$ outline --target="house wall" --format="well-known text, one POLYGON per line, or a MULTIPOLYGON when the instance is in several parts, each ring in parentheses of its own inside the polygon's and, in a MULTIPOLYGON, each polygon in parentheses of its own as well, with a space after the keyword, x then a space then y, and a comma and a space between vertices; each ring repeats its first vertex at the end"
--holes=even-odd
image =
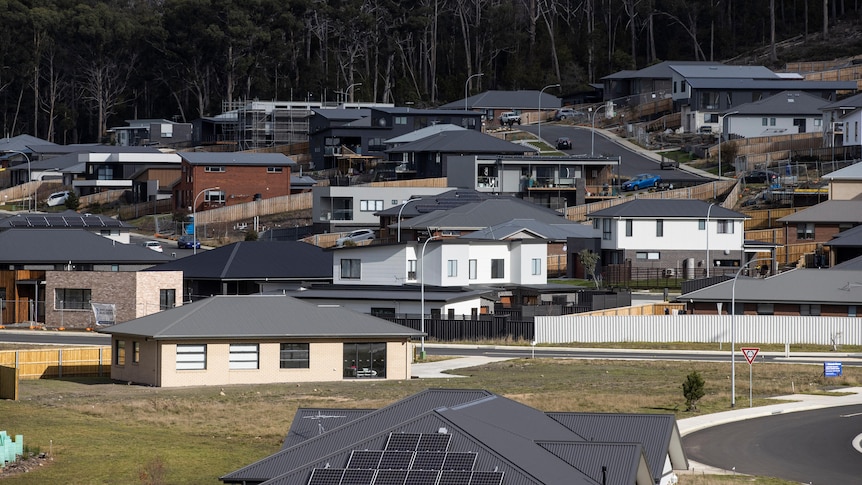
POLYGON ((831 240, 834 236, 838 235, 841 230, 837 224, 824 224, 813 222, 814 228, 814 237, 811 239, 798 239, 798 229, 797 224, 793 223, 785 224, 785 236, 786 244, 810 243, 819 242, 826 242, 831 240))
POLYGON ((612 229, 611 240, 602 239, 602 249, 623 249, 632 251, 643 250, 679 250, 705 251, 708 245, 711 251, 737 251, 742 248, 744 239, 744 225, 742 220, 731 220, 733 224, 733 233, 718 233, 718 218, 712 217, 704 230, 699 230, 699 220, 706 222, 705 218, 701 219, 663 219, 663 236, 657 236, 657 219, 632 219, 632 236, 626 236, 626 219, 612 219, 612 229))
MULTIPOLYGON (((842 317, 855 316, 857 312, 856 308, 862 311, 862 301, 860 304, 851 306, 845 305, 820 305, 820 317, 842 317)), ((773 303, 773 316, 802 316, 801 311, 800 304, 792 303, 773 303)), ((694 302, 687 305, 695 314, 712 315, 718 315, 718 311, 716 303, 710 302, 694 302)), ((736 302, 736 313, 739 315, 758 315, 758 304, 754 303, 736 302)), ((731 314, 731 310, 729 302, 722 305, 722 314, 727 315, 731 314)))
POLYGON ((851 200, 860 195, 862 195, 862 180, 833 180, 835 179, 829 181, 829 200, 851 200))
POLYGON ((215 162, 211 166, 221 166, 225 167, 225 172, 206 172, 206 165, 192 165, 183 160, 181 181, 174 187, 175 207, 191 210, 191 206, 197 201, 197 211, 252 202, 258 193, 262 199, 267 199, 290 195, 290 177, 291 167, 284 165, 274 165, 282 168, 282 173, 267 173, 267 166, 261 165, 246 166, 240 165, 226 165, 215 162), (205 194, 199 192, 210 187, 218 187, 226 194, 224 203, 207 203, 205 194))
POLYGON ((745 138, 768 136, 779 134, 786 135, 800 133, 798 126, 794 126, 794 119, 805 119, 805 133, 823 133, 822 116, 802 115, 796 116, 763 114, 761 115, 733 115, 724 117, 723 120, 726 130, 719 129, 718 124, 712 124, 714 132, 718 131, 738 135, 745 138), (774 117, 775 125, 770 123, 774 117), (766 118, 766 126, 762 123, 766 118))
POLYGON ((451 190, 451 187, 375 187, 367 186, 357 187, 325 186, 312 188, 313 203, 312 208, 312 218, 315 223, 328 224, 330 229, 338 227, 378 227, 380 223, 380 217, 375 215, 377 212, 399 206, 413 196, 433 196, 451 190), (336 208, 335 199, 350 199, 352 210, 348 219, 338 219, 339 215, 333 213, 336 208), (366 201, 369 210, 362 211, 362 201, 366 201))
MULTIPOLYGON (((224 340, 183 341, 182 344, 206 344, 206 370, 176 370, 176 342, 160 342, 153 344, 136 338, 114 335, 111 340, 114 349, 118 340, 124 340, 128 360, 134 341, 142 342, 141 362, 136 364, 128 361, 122 364, 113 363, 111 369, 112 379, 162 387, 213 385, 282 383, 328 381, 343 381, 343 342, 310 341, 310 367, 306 369, 283 369, 279 367, 281 341, 233 341, 233 343, 259 343, 259 368, 252 370, 229 370, 229 342, 224 340)), ((413 357, 413 344, 407 340, 387 341, 386 352, 386 380, 410 379, 410 370, 413 357)))
MULTIPOLYGON (((372 308, 379 309, 390 309, 397 314, 420 315, 422 310, 421 301, 398 298, 396 293, 393 298, 385 298, 384 294, 377 300, 355 300, 339 298, 327 299, 323 297, 305 300, 320 305, 337 305, 361 313, 370 314, 372 308)), ((438 309, 442 315, 447 315, 450 309, 457 315, 471 315, 474 308, 478 314, 482 306, 488 306, 488 302, 478 297, 461 301, 445 303, 441 301, 429 299, 426 294, 424 309, 426 315, 438 309)), ((301 293, 293 296, 301 298, 301 293)))

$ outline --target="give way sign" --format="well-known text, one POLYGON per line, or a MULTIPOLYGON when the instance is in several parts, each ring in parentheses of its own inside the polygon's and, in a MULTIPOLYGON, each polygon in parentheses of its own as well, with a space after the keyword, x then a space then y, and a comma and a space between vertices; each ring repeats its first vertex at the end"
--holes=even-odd
POLYGON ((747 361, 751 365, 759 352, 759 348, 740 348, 747 361))

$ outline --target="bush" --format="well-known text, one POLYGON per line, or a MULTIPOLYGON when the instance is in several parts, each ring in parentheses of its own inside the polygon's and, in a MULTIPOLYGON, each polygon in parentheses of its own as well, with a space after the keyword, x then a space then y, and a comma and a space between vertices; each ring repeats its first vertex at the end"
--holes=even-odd
POLYGON ((697 402, 700 399, 705 395, 704 385, 704 381, 700 374, 696 371, 692 371, 686 378, 686 381, 682 384, 683 392, 686 402, 686 411, 695 411, 697 402))

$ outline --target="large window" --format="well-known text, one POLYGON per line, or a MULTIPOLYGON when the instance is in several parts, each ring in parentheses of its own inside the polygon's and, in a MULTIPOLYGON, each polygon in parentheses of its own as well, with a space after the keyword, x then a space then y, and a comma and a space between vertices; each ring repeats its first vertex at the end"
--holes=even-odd
POLYGON ((220 190, 210 190, 205 192, 204 198, 206 202, 211 203, 225 203, 225 192, 220 190))
POLYGON ((609 218, 602 218, 602 232, 603 230, 602 239, 605 240, 612 240, 612 220, 609 218))
POLYGON ((343 343, 343 376, 347 378, 386 378, 386 342, 374 342, 372 343, 343 343))
POLYGON ((814 223, 798 223, 797 226, 797 239, 814 239, 815 236, 814 231, 815 233, 814 223))
POLYGON ((282 343, 280 346, 280 368, 310 368, 309 343, 282 343))
POLYGON ((176 307, 176 289, 160 289, 160 310, 164 310, 176 307))
POLYGON ((340 259, 341 267, 341 279, 361 279, 361 259, 340 259))
POLYGON ((176 351, 176 370, 206 370, 206 344, 177 344, 176 351))
POLYGON ((229 369, 234 370, 240 370, 259 369, 259 344, 253 344, 243 343, 241 344, 230 344, 229 349, 229 369))
POLYGON ((114 354, 115 352, 115 359, 114 363, 121 366, 125 365, 126 361, 125 346, 125 340, 116 340, 115 343, 114 354))
POLYGON ((360 212, 371 212, 382 211, 384 208, 384 204, 383 200, 360 200, 360 212))
POLYGON ((55 291, 55 309, 59 310, 62 309, 85 310, 89 309, 91 298, 91 289, 57 288, 55 291))
POLYGON ((505 273, 504 266, 504 259, 491 259, 491 279, 499 279, 504 278, 505 273))
POLYGON ((458 273, 458 269, 457 260, 447 260, 447 276, 450 277, 457 277, 458 273))
POLYGON ((732 220, 718 220, 717 223, 717 233, 722 234, 734 234, 734 225, 732 220))

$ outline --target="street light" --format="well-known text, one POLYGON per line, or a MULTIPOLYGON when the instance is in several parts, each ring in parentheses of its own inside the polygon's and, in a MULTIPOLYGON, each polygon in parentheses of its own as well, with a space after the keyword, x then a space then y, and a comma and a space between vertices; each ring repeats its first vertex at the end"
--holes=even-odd
POLYGON ((719 123, 720 129, 718 143, 718 176, 720 180, 722 178, 721 163, 721 148, 722 140, 724 133, 723 121, 725 117, 740 113, 737 111, 733 111, 723 115, 719 115, 719 123))
POLYGON ((464 99, 465 107, 465 111, 468 111, 468 100, 467 102, 468 94, 468 90, 469 82, 472 78, 477 77, 483 76, 485 74, 481 73, 475 73, 477 74, 470 75, 467 79, 465 83, 465 101, 464 99))
MULTIPOLYGON (((12 153, 19 154, 25 157, 27 162, 28 170, 28 174, 27 183, 29 184, 31 181, 31 161, 28 155, 24 152, 16 150, 8 149, 3 152, 8 153, 12 153)), ((31 193, 27 195, 28 208, 28 212, 32 212, 31 199, 31 195, 34 202, 35 200, 35 196, 32 192, 33 189, 31 189, 31 193)))
POLYGON ((420 360, 425 360, 426 355, 425 350, 425 308, 424 285, 424 254, 428 242, 434 239, 438 239, 439 236, 432 236, 429 228, 429 238, 424 241, 420 256, 420 292, 421 296, 420 319, 421 319, 420 332, 422 332, 420 347, 420 360))
POLYGON ((594 156, 594 151, 595 129, 595 119, 597 112, 603 108, 613 107, 613 103, 611 102, 606 103, 608 104, 604 104, 593 110, 591 128, 591 156, 594 156))
POLYGON ((735 407, 736 400, 735 385, 735 322, 736 318, 735 305, 735 289, 737 280, 743 270, 751 263, 759 261, 766 261, 766 258, 756 258, 747 262, 741 266, 734 277, 732 285, 731 316, 731 335, 732 345, 731 349, 732 375, 732 381, 731 383, 732 389, 731 408, 735 407))
POLYGON ((200 191, 195 197, 193 201, 193 226, 192 230, 193 236, 192 242, 193 252, 196 256, 196 250, 200 240, 197 236, 196 225, 197 220, 196 215, 197 200, 200 195, 208 191, 216 190, 220 190, 220 186, 214 186, 216 187, 207 188, 200 191))
POLYGON ((353 102, 353 88, 357 86, 361 86, 363 84, 361 83, 353 83, 348 86, 344 93, 345 95, 345 101, 346 103, 349 95, 349 98, 350 102, 353 102))
POLYGON ((706 259, 705 263, 706 269, 706 277, 709 278, 710 276, 710 256, 709 237, 710 225, 709 227, 710 217, 710 213, 712 208, 715 204, 715 202, 709 204, 706 217, 706 259))
POLYGON ((538 109, 538 138, 541 142, 541 129, 542 107, 542 94, 544 90, 550 88, 555 87, 559 88, 561 84, 551 84, 553 85, 548 85, 544 87, 540 90, 539 96, 538 109))
POLYGON ((402 200, 402 205, 398 212, 397 229, 397 242, 400 243, 401 241, 401 215, 408 202, 413 200, 418 200, 412 197, 406 200, 402 200))

